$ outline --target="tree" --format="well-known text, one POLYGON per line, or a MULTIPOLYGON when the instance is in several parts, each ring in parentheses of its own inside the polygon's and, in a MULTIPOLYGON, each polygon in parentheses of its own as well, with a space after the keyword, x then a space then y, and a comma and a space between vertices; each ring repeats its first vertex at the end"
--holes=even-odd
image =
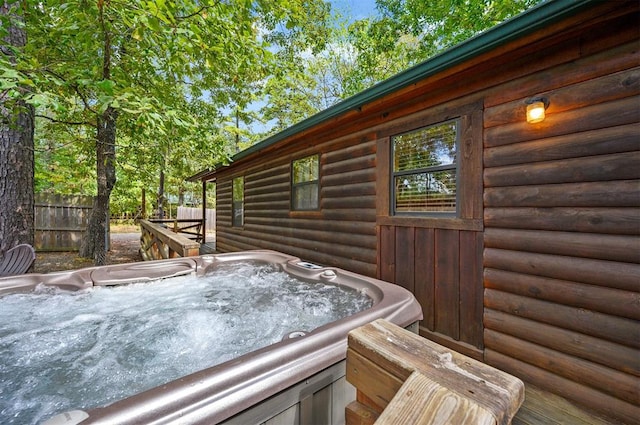
MULTIPOLYGON (((378 0, 379 17, 347 23, 330 14, 329 5, 319 0, 203 1, 182 3, 175 0, 133 0, 128 2, 73 0, 23 0, 25 24, 30 42, 17 53, 13 63, 0 64, 0 89, 37 107, 37 188, 43 190, 82 191, 86 194, 104 193, 100 201, 115 209, 131 209, 131 197, 140 196, 142 188, 157 188, 160 169, 165 171, 168 193, 180 193, 183 178, 222 161, 268 134, 286 128, 417 63, 442 50, 527 8, 536 0, 441 0, 430 2, 415 0, 378 0), (113 139, 98 146, 98 127, 113 120, 113 139), (100 147, 114 150, 98 160, 100 147), (105 64, 111 75, 105 78, 105 64)), ((104 233, 105 218, 89 236, 95 238, 104 233)))
MULTIPOLYGON (((18 81, 0 82, 0 200, 0 252, 21 243, 34 244, 34 155, 33 151, 34 111, 19 95, 22 90, 18 81)), ((23 24, 19 1, 11 2, 3 0, 0 3, 0 70, 4 69, 4 73, 11 72, 12 67, 16 65, 16 56, 26 45, 26 35, 23 24)))
POLYGON ((358 89, 358 81, 378 82, 425 60, 443 50, 468 39, 531 7, 542 0, 440 0, 426 2, 422 0, 375 0, 380 16, 372 20, 356 22, 352 27, 354 42, 358 50, 358 62, 351 79, 353 86, 358 89))
POLYGON ((540 0, 440 0, 428 2, 421 0, 376 0, 379 16, 350 21, 336 14, 332 15, 323 43, 316 44, 314 50, 295 44, 277 53, 280 65, 269 77, 265 85, 266 104, 261 109, 264 119, 273 125, 266 135, 282 130, 310 116, 366 89, 381 81, 425 60, 443 50, 501 22, 535 4, 540 0))
POLYGON ((208 136, 215 124, 203 114, 237 103, 228 87, 239 87, 252 81, 255 75, 264 75, 273 60, 263 36, 284 27, 283 33, 295 33, 295 28, 312 26, 306 9, 323 1, 283 0, 266 0, 257 2, 204 0, 191 2, 165 0, 116 2, 111 0, 85 1, 24 0, 25 27, 29 34, 29 42, 16 57, 15 66, 2 66, 3 84, 27 83, 28 92, 11 91, 17 96, 38 109, 37 117, 57 127, 79 128, 92 139, 96 173, 96 199, 81 253, 94 258, 97 265, 106 263, 105 240, 111 194, 116 184, 118 149, 124 139, 129 150, 146 151, 146 158, 129 155, 153 167, 161 164, 168 146, 180 156, 181 147, 193 144, 207 147, 198 154, 204 166, 224 159, 224 146, 208 136), (204 104, 205 108, 197 110, 195 106, 204 104))
POLYGON ((93 137, 85 132, 83 128, 69 128, 70 131, 55 131, 59 130, 68 130, 56 125, 46 130, 42 127, 50 124, 42 120, 36 120, 35 133, 41 137, 34 137, 35 176, 34 187, 35 193, 54 193, 76 195, 91 195, 96 192, 95 163, 95 154, 89 142, 93 137))
POLYGON ((312 75, 308 74, 302 62, 298 63, 291 62, 280 69, 268 80, 265 86, 265 93, 269 98, 268 102, 262 107, 260 111, 265 121, 271 121, 271 126, 269 132, 273 133, 281 131, 319 111, 313 101, 315 82, 312 75))

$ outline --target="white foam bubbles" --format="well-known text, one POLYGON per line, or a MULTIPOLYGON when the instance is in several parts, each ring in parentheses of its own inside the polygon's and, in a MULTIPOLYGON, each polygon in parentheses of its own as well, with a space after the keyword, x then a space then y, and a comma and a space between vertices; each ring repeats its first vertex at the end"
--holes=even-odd
POLYGON ((34 424, 63 411, 101 406, 279 341, 292 330, 306 332, 369 307, 371 300, 355 291, 331 285, 298 281, 270 266, 241 263, 227 266, 202 278, 187 276, 150 283, 68 292, 43 286, 28 294, 14 294, 0 298, 0 390, 0 424, 34 424))

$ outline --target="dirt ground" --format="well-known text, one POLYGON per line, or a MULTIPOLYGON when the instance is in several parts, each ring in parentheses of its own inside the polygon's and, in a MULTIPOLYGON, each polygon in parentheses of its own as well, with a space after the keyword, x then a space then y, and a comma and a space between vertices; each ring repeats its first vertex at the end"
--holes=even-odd
MULTIPOLYGON (((47 273, 51 272, 76 269, 93 266, 93 260, 79 257, 77 252, 37 252, 33 273, 47 273)), ((110 249, 107 255, 107 264, 115 264, 142 261, 138 251, 140 247, 140 232, 136 233, 111 233, 111 238, 110 249)))

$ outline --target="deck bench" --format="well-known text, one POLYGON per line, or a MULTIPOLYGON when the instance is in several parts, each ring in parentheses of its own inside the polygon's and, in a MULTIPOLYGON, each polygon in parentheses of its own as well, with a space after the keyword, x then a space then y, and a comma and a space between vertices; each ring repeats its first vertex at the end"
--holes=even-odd
POLYGON ((521 380, 504 372, 449 349, 381 319, 349 332, 346 366, 346 379, 357 388, 357 399, 346 407, 345 417, 347 425, 390 424, 491 424, 502 425, 509 424, 524 400, 524 385, 521 380))

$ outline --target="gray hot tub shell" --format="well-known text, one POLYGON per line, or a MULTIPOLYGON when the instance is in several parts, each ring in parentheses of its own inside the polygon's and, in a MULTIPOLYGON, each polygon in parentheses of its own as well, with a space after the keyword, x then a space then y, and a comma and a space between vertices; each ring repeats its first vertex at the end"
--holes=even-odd
POLYGON ((353 400, 353 389, 344 380, 344 361, 346 354, 346 338, 349 331, 376 319, 384 318, 400 326, 409 327, 422 318, 421 308, 411 293, 399 286, 332 267, 316 267, 295 257, 273 251, 247 251, 243 252, 89 268, 66 272, 46 274, 32 274, 0 279, 0 294, 31 290, 39 284, 58 286, 67 289, 80 289, 98 285, 116 285, 188 274, 203 275, 220 264, 238 261, 258 261, 274 264, 294 276, 308 281, 327 282, 353 287, 367 294, 375 302, 371 308, 346 318, 321 327, 303 336, 288 339, 213 367, 208 368, 103 407, 86 411, 71 411, 56 416, 44 423, 48 425, 69 424, 176 424, 261 423, 278 416, 283 418, 293 415, 303 422, 324 423, 343 423, 344 404, 353 400))

